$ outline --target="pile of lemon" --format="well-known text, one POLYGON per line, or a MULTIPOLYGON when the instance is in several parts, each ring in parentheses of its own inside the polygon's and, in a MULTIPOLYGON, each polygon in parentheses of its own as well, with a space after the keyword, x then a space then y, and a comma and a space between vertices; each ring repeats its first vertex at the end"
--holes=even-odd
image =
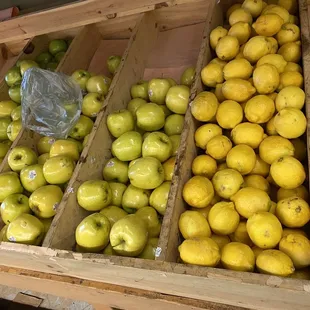
POLYGON ((191 208, 181 215, 179 221, 179 229, 185 240, 179 247, 180 257, 184 263, 223 268, 240 271, 254 271, 281 276, 292 276, 310 279, 310 242, 303 228, 310 219, 310 211, 308 203, 308 191, 304 185, 306 177, 304 165, 308 153, 302 137, 306 130, 307 119, 302 111, 305 101, 302 70, 299 64, 301 57, 300 29, 298 24, 296 0, 280 0, 275 4, 268 4, 260 0, 246 0, 241 4, 235 4, 227 12, 228 27, 217 27, 210 32, 210 45, 217 55, 201 72, 202 83, 210 90, 201 92, 191 104, 191 111, 194 118, 203 123, 195 132, 195 144, 202 150, 192 163, 192 172, 194 176, 183 187, 183 198, 191 208))

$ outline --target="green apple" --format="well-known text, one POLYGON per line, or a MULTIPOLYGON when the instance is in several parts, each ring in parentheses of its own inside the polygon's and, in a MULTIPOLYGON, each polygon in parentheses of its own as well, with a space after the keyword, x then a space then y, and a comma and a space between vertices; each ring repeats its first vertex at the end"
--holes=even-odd
POLYGON ((128 176, 131 184, 139 188, 146 189, 153 189, 157 187, 164 182, 164 170, 162 165, 158 159, 151 157, 146 157, 144 158, 140 158, 134 161, 129 167, 128 176))
POLYGON ((152 157, 157 158, 160 162, 164 162, 165 161, 171 156, 172 152, 172 145, 171 141, 167 135, 161 132, 151 132, 144 140, 142 146, 142 156, 145 157, 152 157))
POLYGON ((170 78, 166 78, 170 84, 171 87, 177 85, 176 81, 174 79, 170 78))
POLYGON ((0 142, 0 158, 6 157, 5 156, 9 149, 9 145, 0 142))
POLYGON ((46 69, 47 65, 46 63, 39 63, 40 68, 42 69, 46 69))
POLYGON ((73 161, 78 161, 78 160, 80 156, 78 146, 74 141, 68 140, 56 140, 52 145, 49 153, 50 157, 51 158, 57 156, 62 155, 70 157, 73 161))
POLYGON ((22 81, 22 77, 20 71, 20 69, 16 66, 8 70, 8 71, 5 76, 5 80, 8 86, 10 87, 16 83, 22 81))
POLYGON ((140 98, 146 100, 150 99, 149 98, 148 93, 148 81, 142 81, 144 80, 140 81, 137 84, 133 85, 132 86, 130 92, 131 92, 131 96, 133 99, 136 98, 140 98))
POLYGON ((0 241, 6 242, 10 241, 7 239, 6 232, 7 234, 8 225, 5 225, 5 227, 4 225, 0 231, 0 241))
POLYGON ((49 153, 43 153, 45 154, 41 154, 38 158, 38 164, 40 165, 44 165, 44 164, 50 157, 49 153))
POLYGON ((21 103, 21 87, 20 83, 16 83, 10 87, 8 92, 10 99, 19 104, 21 103))
POLYGON ((165 162, 163 164, 165 179, 165 181, 171 181, 174 174, 174 170, 176 159, 176 157, 171 157, 165 162))
POLYGON ((30 60, 22 60, 20 63, 20 70, 22 77, 26 71, 30 68, 35 67, 39 67, 38 63, 34 62, 36 61, 30 60))
POLYGON ((97 93, 89 93, 83 98, 82 109, 82 114, 89 117, 96 117, 103 106, 104 102, 104 95, 101 95, 97 93))
POLYGON ((112 206, 108 206, 108 207, 101 210, 100 213, 104 215, 109 219, 111 226, 111 227, 120 219, 129 214, 122 209, 116 206, 110 205, 112 206))
POLYGON ((55 138, 44 136, 45 137, 41 137, 39 141, 38 140, 37 149, 39 154, 49 153, 52 145, 56 141, 55 138))
POLYGON ((160 104, 164 104, 167 93, 171 86, 169 81, 167 79, 163 78, 156 78, 151 80, 150 79, 148 86, 148 93, 150 101, 154 103, 160 104))
POLYGON ((1 217, 4 223, 7 224, 11 223, 14 220, 19 216, 24 213, 30 213, 31 211, 30 207, 29 206, 29 202, 28 197, 22 194, 12 194, 5 198, 1 204, 1 217))
POLYGON ((138 188, 130 184, 125 191, 123 195, 122 202, 123 209, 124 208, 126 208, 139 209, 149 205, 149 199, 151 192, 148 190, 138 188))
POLYGON ((182 74, 180 82, 182 83, 180 84, 190 87, 193 83, 195 76, 195 69, 194 67, 190 67, 186 69, 185 70, 182 74))
POLYGON ((89 134, 91 131, 93 127, 93 121, 89 118, 83 115, 81 115, 78 121, 73 128, 69 136, 77 140, 83 140, 85 136, 89 134))
POLYGON ((112 154, 120 160, 123 161, 130 161, 140 157, 141 156, 142 140, 142 135, 137 132, 133 131, 129 131, 123 134, 112 143, 112 154))
POLYGON ((83 150, 85 148, 88 142, 90 135, 89 133, 88 135, 84 137, 82 145, 83 150))
POLYGON ((171 185, 171 184, 172 183, 167 181, 163 183, 153 191, 150 197, 150 205, 154 208, 156 209, 159 214, 164 215, 166 210, 167 203, 171 185))
POLYGON ((128 187, 124 184, 115 182, 109 182, 109 185, 111 189, 112 193, 112 198, 111 205, 117 206, 118 207, 122 207, 122 198, 124 193, 127 188, 128 187))
POLYGON ((0 101, 0 118, 9 117, 11 117, 11 114, 14 109, 18 106, 14 101, 10 100, 6 100, 4 101, 0 101))
POLYGON ((165 123, 164 128, 165 133, 169 136, 176 135, 180 135, 182 132, 184 124, 184 116, 182 115, 177 114, 173 114, 169 116, 168 116, 165 123))
POLYGON ((146 222, 148 229, 149 238, 150 237, 158 237, 160 233, 161 228, 161 224, 159 220, 158 215, 156 211, 153 207, 147 206, 137 210, 136 215, 146 222))
POLYGON ((58 63, 56 62, 50 62, 46 64, 45 69, 51 71, 51 72, 55 72, 58 66, 58 63))
POLYGON ((53 219, 53 217, 49 218, 40 218, 40 220, 42 223, 44 227, 44 234, 45 236, 48 231, 52 223, 53 219))
POLYGON ((22 123, 21 119, 16 121, 11 122, 7 128, 7 135, 10 141, 14 142, 18 136, 22 128, 22 123))
POLYGON ((28 166, 22 169, 20 173, 20 180, 25 190, 29 192, 33 192, 40 187, 41 187, 47 184, 43 172, 43 165, 39 164, 34 165, 28 166))
POLYGON ((100 180, 88 180, 79 186, 77 193, 77 198, 79 205, 83 208, 88 211, 99 211, 104 208, 110 205, 112 200, 112 191, 108 183, 108 182, 100 180))
POLYGON ((1 143, 6 145, 10 147, 11 147, 12 143, 12 141, 11 141, 7 139, 8 140, 2 140, 1 143))
POLYGON ((135 121, 136 119, 136 112, 138 108, 142 105, 148 103, 143 99, 139 98, 135 98, 133 99, 128 103, 127 108, 131 113, 134 119, 135 121))
POLYGON ((185 114, 189 105, 189 102, 190 90, 187 86, 183 85, 178 85, 170 88, 167 94, 166 99, 166 104, 168 108, 168 109, 175 113, 180 114, 185 114))
POLYGON ((12 171, 19 172, 27 166, 33 165, 37 163, 37 156, 35 152, 30 148, 25 146, 16 146, 18 147, 14 147, 8 156, 8 163, 12 171))
POLYGON ((103 169, 103 177, 105 181, 113 181, 122 183, 126 184, 128 181, 128 163, 118 160, 120 159, 115 158, 111 158, 105 165, 103 169))
POLYGON ((130 214, 121 219, 114 224, 111 230, 110 235, 110 242, 113 249, 118 254, 124 256, 136 256, 140 254, 143 250, 147 242, 148 237, 148 233, 146 223, 140 218, 134 214, 130 214))
POLYGON ((114 75, 119 66, 121 61, 121 57, 119 56, 110 56, 107 61, 107 67, 109 71, 112 75, 114 75))
POLYGON ((133 131, 135 126, 134 122, 134 118, 130 111, 125 109, 123 109, 114 112, 108 115, 107 120, 107 126, 112 136, 116 138, 120 137, 123 134, 130 131, 133 131))
POLYGON ((164 112, 157 104, 153 103, 149 103, 141 106, 137 109, 136 113, 137 119, 137 123, 138 127, 146 131, 155 131, 160 129, 164 126, 165 122, 165 114, 164 112))
POLYGON ((132 208, 122 207, 128 214, 132 214, 136 213, 137 209, 132 208))
POLYGON ((48 183, 53 184, 63 184, 69 181, 74 171, 75 167, 74 161, 68 156, 63 155, 59 155, 57 156, 51 157, 47 160, 43 166, 43 173, 45 178, 48 183))
POLYGON ((103 94, 105 97, 107 94, 109 89, 110 83, 110 79, 107 77, 103 75, 97 75, 89 78, 86 84, 86 88, 89 93, 96 93, 103 94))
POLYGON ((173 135, 168 137, 170 138, 170 139, 172 143, 172 156, 176 156, 178 154, 178 150, 180 145, 181 135, 173 135))
POLYGON ((52 61, 53 56, 48 52, 43 52, 36 57, 36 62, 40 64, 41 66, 42 62, 44 64, 46 64, 52 61))
POLYGON ((67 42, 64 40, 60 39, 57 39, 50 41, 49 46, 49 52, 53 55, 55 55, 60 52, 66 52, 68 48, 67 42))
POLYGON ((75 70, 71 76, 74 80, 80 87, 82 90, 86 91, 86 84, 88 80, 91 76, 91 75, 88 71, 84 70, 75 70))
POLYGON ((77 146, 78 151, 80 154, 83 150, 83 144, 82 142, 69 137, 69 138, 66 139, 69 141, 74 142, 77 146))
POLYGON ((61 52, 57 53, 54 57, 56 62, 59 63, 65 55, 67 53, 63 51, 64 52, 61 52))
POLYGON ((110 243, 104 248, 103 253, 103 254, 108 255, 117 255, 117 254, 113 249, 110 243))
POLYGON ((8 138, 7 131, 7 129, 11 122, 11 119, 7 117, 3 117, 1 118, 0 119, 0 141, 3 140, 9 139, 8 138))
POLYGON ((147 243, 144 248, 143 250, 138 257, 141 258, 146 259, 155 260, 155 255, 158 244, 159 239, 157 238, 151 238, 149 239, 148 239, 147 243))
POLYGON ((44 237, 44 229, 43 225, 39 219, 32 215, 25 213, 21 215, 8 225, 7 234, 6 232, 7 237, 10 242, 26 244, 31 245, 39 245, 44 237))
POLYGON ((22 107, 21 105, 12 110, 11 115, 11 117, 12 121, 16 121, 21 119, 21 115, 22 107))
POLYGON ((165 115, 166 118, 173 113, 168 109, 166 105, 159 105, 159 106, 163 111, 165 115))

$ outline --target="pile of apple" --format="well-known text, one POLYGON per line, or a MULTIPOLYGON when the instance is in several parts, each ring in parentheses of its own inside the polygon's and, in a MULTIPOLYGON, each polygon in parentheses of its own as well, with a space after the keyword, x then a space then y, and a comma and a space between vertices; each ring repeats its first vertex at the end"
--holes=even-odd
POLYGON ((89 180, 80 185, 77 192, 78 205, 88 211, 95 212, 83 219, 76 229, 76 250, 82 252, 101 252, 105 254, 127 256, 154 259, 161 227, 161 218, 165 213, 177 153, 184 121, 184 115, 189 105, 190 87, 194 78, 195 72, 193 68, 189 68, 183 73, 180 86, 171 78, 156 78, 149 81, 142 81, 132 86, 131 91, 132 100, 128 104, 127 109, 116 111, 107 116, 107 127, 114 140, 111 147, 113 157, 103 166, 103 179, 89 180))

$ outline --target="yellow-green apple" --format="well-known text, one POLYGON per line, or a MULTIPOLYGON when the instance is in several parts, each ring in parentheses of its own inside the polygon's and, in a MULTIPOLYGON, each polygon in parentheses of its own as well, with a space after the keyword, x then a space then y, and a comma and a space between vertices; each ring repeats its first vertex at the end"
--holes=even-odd
POLYGON ((0 158, 3 158, 5 156, 9 149, 9 145, 0 142, 0 158))
POLYGON ((85 136, 87 136, 91 131, 93 127, 93 121, 89 118, 83 115, 81 115, 78 121, 73 128, 69 136, 77 140, 83 140, 85 136))
POLYGON ((56 140, 52 145, 49 153, 50 157, 51 158, 57 156, 62 155, 70 157, 73 161, 76 161, 80 158, 78 146, 74 141, 66 140, 56 140))
POLYGON ((186 69, 185 70, 182 74, 180 82, 181 82, 181 84, 186 86, 191 87, 192 84, 194 80, 195 76, 195 69, 194 67, 190 67, 186 69))
POLYGON ((135 125, 134 123, 134 119, 130 111, 125 109, 117 111, 116 111, 108 115, 107 120, 107 126, 109 130, 113 137, 117 138, 119 137, 126 132, 134 130, 135 125))
POLYGON ((47 64, 46 65, 45 69, 53 72, 57 69, 58 65, 58 63, 56 62, 50 62, 47 64))
POLYGON ((113 181, 122 183, 126 184, 128 181, 128 163, 126 162, 120 161, 119 159, 115 158, 111 158, 105 165, 103 169, 103 177, 105 181, 113 181))
POLYGON ((8 94, 9 94, 10 99, 19 104, 21 103, 21 88, 20 83, 17 83, 15 84, 9 88, 8 94))
POLYGON ((155 259, 155 255, 158 244, 159 239, 157 238, 149 238, 146 245, 145 246, 143 250, 138 257, 140 258, 153 260, 155 259))
MULTIPOLYGON (((67 138, 68 141, 72 141, 73 142, 77 145, 78 151, 80 153, 82 152, 83 148, 83 144, 82 142, 69 137, 70 138, 67 138)), ((85 137, 83 140, 84 142, 85 137)))
POLYGON ((116 71, 119 66, 121 61, 121 57, 119 56, 110 56, 107 60, 107 67, 109 71, 112 75, 114 75, 116 71))
POLYGON ((80 87, 83 91, 86 91, 86 84, 88 80, 91 76, 91 75, 88 71, 84 70, 75 70, 71 76, 74 80, 80 87))
POLYGON ((171 157, 165 162, 163 164, 164 171, 165 181, 171 181, 174 173, 174 169, 175 165, 176 157, 171 157))
POLYGON ((82 109, 82 114, 84 115, 92 118, 97 117, 97 116, 103 105, 104 101, 104 95, 96 93, 89 93, 83 98, 82 109))
POLYGON ((139 98, 135 98, 133 99, 128 103, 127 108, 131 113, 134 119, 135 121, 136 119, 136 112, 138 108, 142 105, 148 103, 143 99, 139 98))
POLYGON ((6 234, 8 226, 9 225, 6 225, 1 229, 0 234, 0 241, 8 242, 9 240, 7 238, 6 234))
POLYGON ((170 83, 167 79, 163 78, 156 78, 151 80, 150 79, 148 86, 148 92, 149 98, 151 102, 159 104, 163 104, 165 103, 165 99, 169 89, 171 87, 170 83))
POLYGON ((39 67, 38 63, 34 62, 36 61, 30 60, 22 60, 20 63, 20 70, 22 77, 26 71, 30 68, 35 67, 39 67))
POLYGON ((15 66, 8 70, 8 71, 5 76, 5 80, 8 86, 10 87, 16 83, 19 82, 21 82, 22 78, 19 68, 15 66))
POLYGON ((180 145, 181 135, 173 135, 168 137, 170 138, 170 139, 172 143, 172 156, 176 156, 178 154, 178 150, 180 145))
POLYGON ((8 163, 11 169, 16 172, 20 172, 24 167, 32 165, 37 163, 37 156, 35 152, 30 148, 25 146, 18 146, 14 148, 13 148, 9 155, 8 156, 8 163))
POLYGON ((117 255, 117 254, 113 249, 110 243, 104 248, 103 253, 103 254, 108 255, 117 255))
POLYGON ((147 206, 137 210, 137 212, 135 214, 141 218, 142 220, 146 222, 148 229, 149 238, 150 237, 158 237, 160 233, 161 228, 161 224, 159 220, 158 215, 156 211, 153 207, 147 206))
POLYGON ((35 164, 35 165, 28 166, 22 169, 20 173, 20 180, 25 190, 29 192, 33 192, 38 188, 43 186, 47 184, 43 172, 43 165, 39 164, 35 164))
POLYGON ((122 204, 123 208, 127 208, 138 209, 149 205, 149 199, 151 192, 150 190, 141 189, 136 187, 131 184, 130 184, 125 191, 123 195, 122 202, 122 204))
POLYGON ((106 247, 109 242, 109 237, 111 226, 109 219, 104 215, 100 213, 93 213, 82 220, 81 222, 77 227, 75 232, 75 236, 77 244, 86 252, 98 252, 102 250, 106 247))
POLYGON ((59 186, 53 185, 46 185, 37 189, 33 192, 29 198, 29 206, 36 216, 40 218, 50 218, 54 216, 61 201, 63 196, 63 193, 59 186))
POLYGON ((112 206, 108 206, 108 207, 101 210, 100 213, 104 215, 109 219, 111 226, 111 227, 120 219, 129 214, 122 209, 116 206, 110 205, 112 206))
POLYGON ((44 164, 50 157, 49 153, 43 153, 45 154, 41 154, 38 158, 38 164, 43 165, 44 165, 44 164))
POLYGON ((145 222, 139 217, 134 214, 130 214, 121 219, 114 224, 111 230, 110 235, 110 242, 113 249, 118 254, 124 256, 136 256, 140 254, 143 250, 147 242, 148 236, 147 226, 145 222))
POLYGON ((75 164, 73 160, 69 157, 64 155, 60 155, 52 157, 51 157, 47 160, 43 166, 43 173, 45 178, 48 183, 53 184, 63 184, 69 181, 72 175, 75 168, 75 164))
POLYGON ((53 55, 55 55, 60 52, 66 52, 68 48, 67 42, 64 40, 60 39, 57 39, 50 41, 49 46, 49 52, 53 55))
POLYGON ((150 99, 149 98, 148 93, 148 81, 142 81, 144 80, 140 81, 136 84, 132 85, 131 90, 131 96, 133 99, 136 98, 140 98, 146 100, 150 99))
POLYGON ((142 137, 140 133, 133 131, 129 131, 123 134, 112 143, 112 154, 120 160, 123 161, 130 161, 139 158, 141 155, 142 141, 142 137))
POLYGON ((137 119, 137 123, 138 127, 146 131, 155 131, 160 129, 164 126, 165 122, 165 114, 164 112, 157 104, 153 103, 149 103, 141 106, 137 109, 136 113, 137 119))
POLYGON ((63 52, 58 52, 54 57, 55 61, 58 63, 61 61, 64 56, 65 56, 66 52, 62 51, 63 52))
POLYGON ((46 235, 50 227, 53 220, 53 217, 49 218, 44 218, 46 219, 40 218, 40 220, 42 223, 44 227, 44 236, 46 235))
POLYGON ((23 188, 21 184, 17 173, 13 172, 5 172, 0 174, 0 202, 3 202, 5 198, 12 194, 16 194, 21 193, 23 192, 23 188))
POLYGON ((162 165, 158 159, 151 157, 146 157, 144 158, 140 158, 132 162, 129 167, 128 176, 130 181, 133 186, 144 189, 153 189, 159 186, 164 180, 164 170, 162 165))
POLYGON ((112 198, 111 205, 118 206, 116 207, 121 207, 122 205, 122 198, 125 191, 127 187, 125 184, 114 182, 109 182, 109 185, 111 189, 112 193, 112 198))
POLYGON ((89 94, 90 93, 97 93, 105 95, 107 95, 111 81, 109 78, 103 75, 97 75, 89 78, 86 84, 86 88, 89 94))
POLYGON ((164 128, 165 133, 169 136, 176 135, 180 135, 183 129, 184 123, 184 116, 182 115, 176 114, 172 114, 166 118, 166 120, 164 128))
POLYGON ((45 136, 43 138, 42 136, 38 142, 37 146, 37 150, 39 154, 49 153, 52 145, 56 140, 54 138, 45 136))
POLYGON ((142 146, 142 156, 145 157, 152 157, 157 158, 160 162, 164 162, 165 161, 171 156, 172 150, 172 145, 171 141, 167 135, 161 132, 151 132, 144 140, 142 146))
POLYGON ((1 143, 9 146, 10 148, 12 144, 12 141, 11 141, 7 139, 8 140, 2 140, 1 143))
POLYGON ((108 182, 100 180, 88 180, 79 186, 77 193, 77 198, 79 205, 83 208, 88 211, 99 211, 104 208, 110 205, 112 198, 112 192, 108 182))
POLYGON ((85 148, 85 147, 88 142, 90 135, 89 133, 88 135, 84 137, 82 145, 83 148, 85 148))
POLYGON ((163 111, 165 115, 166 118, 173 113, 168 109, 166 105, 159 105, 159 106, 163 111))
POLYGON ((152 193, 150 197, 150 205, 157 210, 157 212, 163 215, 165 214, 167 203, 171 185, 171 182, 166 181, 155 189, 152 193))
POLYGON ((48 52, 43 52, 36 57, 36 62, 40 64, 40 65, 42 64, 46 64, 52 61, 53 56, 48 52))
POLYGON ((190 89, 187 86, 183 85, 178 85, 170 88, 166 96, 166 104, 169 109, 170 110, 175 113, 180 114, 185 114, 189 104, 190 89))
POLYGON ((166 78, 170 84, 171 87, 177 85, 176 81, 172 78, 166 78))
POLYGON ((11 117, 11 114, 14 109, 18 106, 14 101, 10 100, 6 100, 4 101, 0 101, 0 118, 11 117))
POLYGON ((7 129, 11 122, 11 119, 7 117, 2 117, 4 118, 0 118, 0 140, 4 140, 8 139, 7 130, 7 129))
POLYGON ((128 214, 132 214, 136 213, 137 209, 132 208, 122 207, 128 214))
POLYGON ((7 128, 7 135, 10 141, 14 142, 19 134, 22 128, 22 121, 20 120, 16 120, 18 121, 12 121, 7 128))
POLYGON ((29 202, 28 197, 22 194, 13 194, 6 197, 1 204, 1 217, 4 223, 7 224, 11 223, 14 220, 19 216, 24 213, 28 213, 32 212, 29 206, 29 202))
POLYGON ((8 225, 7 234, 6 232, 7 237, 10 242, 26 244, 31 245, 39 245, 44 237, 44 229, 43 225, 39 219, 34 216, 30 214, 24 213, 18 217, 12 222, 8 225))
POLYGON ((12 109, 11 116, 12 121, 16 121, 21 119, 21 110, 22 106, 21 105, 17 107, 13 110, 12 109))

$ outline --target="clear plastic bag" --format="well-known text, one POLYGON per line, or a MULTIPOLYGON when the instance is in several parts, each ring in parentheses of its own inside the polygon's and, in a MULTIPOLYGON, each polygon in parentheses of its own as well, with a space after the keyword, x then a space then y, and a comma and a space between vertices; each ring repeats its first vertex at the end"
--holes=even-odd
POLYGON ((49 136, 57 138, 66 138, 78 120, 80 116, 83 98, 81 90, 78 84, 70 77, 60 73, 56 73, 38 68, 30 68, 24 74, 21 86, 22 106, 22 120, 23 126, 45 136, 49 136))

